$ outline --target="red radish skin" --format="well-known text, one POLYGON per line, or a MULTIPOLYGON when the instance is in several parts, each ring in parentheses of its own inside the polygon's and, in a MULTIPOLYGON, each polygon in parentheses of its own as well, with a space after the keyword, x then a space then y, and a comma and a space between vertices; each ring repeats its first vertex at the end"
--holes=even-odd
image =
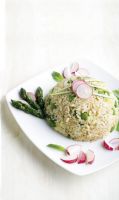
POLYGON ((62 158, 61 159, 62 161, 69 164, 76 163, 78 159, 78 156, 76 155, 70 155, 72 156, 68 155, 70 156, 65 156, 62 158))
POLYGON ((76 144, 72 145, 71 145, 66 148, 66 154, 69 155, 74 155, 72 154, 78 155, 80 153, 81 147, 80 145, 76 144))
POLYGON ((78 164, 80 164, 87 162, 86 161, 86 154, 82 151, 80 151, 78 158, 78 162, 77 160, 78 164))
POLYGON ((79 79, 78 81, 77 79, 73 81, 72 85, 79 81, 79 79))
POLYGON ((36 101, 36 99, 35 95, 31 92, 27 92, 27 95, 34 101, 36 101))
POLYGON ((75 81, 72 85, 72 89, 75 94, 76 92, 76 91, 79 85, 84 83, 84 81, 80 81, 79 80, 75 81))
POLYGON ((109 145, 106 141, 103 141, 103 147, 108 150, 113 151, 113 148, 110 146, 109 145))
POLYGON ((84 83, 80 84, 77 88, 76 93, 79 98, 86 99, 91 97, 93 93, 93 91, 92 87, 90 87, 87 83, 84 83))
POLYGON ((102 144, 104 148, 110 151, 112 151, 119 150, 119 138, 116 138, 112 139, 109 141, 104 140, 102 144))
POLYGON ((88 150, 86 154, 86 163, 88 164, 92 164, 93 163, 95 159, 95 155, 93 151, 92 150, 88 150))

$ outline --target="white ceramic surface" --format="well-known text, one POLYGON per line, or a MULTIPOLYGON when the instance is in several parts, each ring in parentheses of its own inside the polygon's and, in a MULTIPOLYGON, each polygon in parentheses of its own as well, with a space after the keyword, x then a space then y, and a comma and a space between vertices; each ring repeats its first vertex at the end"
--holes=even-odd
MULTIPOLYGON (((57 66, 58 68, 48 70, 42 73, 26 82, 25 82, 9 92, 6 96, 6 99, 10 110, 16 121, 27 136, 43 153, 60 166, 69 171, 77 175, 83 176, 94 172, 103 168, 119 160, 119 153, 118 151, 112 152, 104 150, 101 145, 102 140, 99 140, 95 142, 76 142, 61 135, 50 128, 45 121, 29 115, 22 112, 14 108, 10 105, 10 100, 13 99, 19 99, 18 93, 20 88, 23 87, 28 91, 30 91, 34 92, 37 87, 40 86, 43 88, 44 94, 45 96, 48 92, 56 83, 52 78, 51 74, 53 70, 60 71, 60 73, 63 69, 65 65, 63 66, 57 66), (82 164, 83 165, 73 164, 68 165, 70 164, 63 163, 60 159, 60 155, 61 157, 62 153, 49 148, 46 145, 50 143, 55 143, 60 145, 67 146, 71 144, 80 143, 87 149, 90 148, 95 152, 95 157, 96 155, 95 161, 92 165, 88 165, 82 164)), ((99 79, 106 82, 110 88, 110 89, 114 89, 118 88, 119 82, 119 81, 114 78, 104 70, 88 61, 82 60, 79 61, 80 66, 87 68, 90 72, 90 75, 99 79)), ((118 134, 115 130, 110 136, 111 137, 118 136, 118 134)))

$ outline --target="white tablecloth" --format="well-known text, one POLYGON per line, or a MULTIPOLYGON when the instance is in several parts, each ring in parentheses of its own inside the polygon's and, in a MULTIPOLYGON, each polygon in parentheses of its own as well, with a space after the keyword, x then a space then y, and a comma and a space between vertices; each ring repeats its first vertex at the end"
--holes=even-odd
MULTIPOLYGON (((119 78, 119 0, 31 0, 6 0, 6 67, 4 68, 4 72, 1 78, 3 80, 2 89, 4 95, 10 90, 22 82, 50 67, 56 66, 65 63, 69 64, 82 58, 88 59, 104 68, 118 78, 119 78)), ((2 191, 4 200, 74 200, 78 199, 83 200, 119 200, 119 162, 116 163, 98 172, 87 176, 81 177, 71 174, 55 164, 47 158, 27 139, 14 120, 8 110, 5 103, 4 98, 2 98, 2 164, 3 186, 2 191)))

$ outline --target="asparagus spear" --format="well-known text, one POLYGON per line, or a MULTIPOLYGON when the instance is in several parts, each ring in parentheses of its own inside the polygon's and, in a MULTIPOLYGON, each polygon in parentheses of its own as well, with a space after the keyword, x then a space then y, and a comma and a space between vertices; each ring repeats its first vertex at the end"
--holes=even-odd
POLYGON ((39 118, 42 118, 43 120, 44 116, 44 115, 41 109, 37 110, 33 109, 33 108, 26 104, 21 102, 22 101, 11 100, 11 102, 12 106, 16 108, 25 112, 25 113, 33 115, 39 118))
POLYGON ((42 108, 40 109, 44 109, 44 104, 43 95, 43 91, 41 87, 38 87, 35 93, 36 99, 37 104, 42 108))
POLYGON ((28 95, 25 89, 21 88, 19 93, 20 97, 24 100, 33 108, 37 110, 41 107, 28 95))

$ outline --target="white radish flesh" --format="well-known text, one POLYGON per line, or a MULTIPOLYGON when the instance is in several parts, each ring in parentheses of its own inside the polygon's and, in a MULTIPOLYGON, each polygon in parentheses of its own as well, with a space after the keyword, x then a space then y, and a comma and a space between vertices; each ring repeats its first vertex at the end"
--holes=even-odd
POLYGON ((66 154, 71 155, 76 154, 74 155, 78 154, 77 155, 80 153, 81 147, 81 146, 77 144, 73 144, 75 145, 71 145, 66 148, 66 154))
POLYGON ((77 89, 80 84, 84 83, 84 81, 80 81, 78 80, 74 82, 73 81, 72 88, 73 92, 76 92, 77 89))
POLYGON ((93 163, 95 159, 95 155, 93 151, 92 150, 88 150, 86 154, 86 163, 88 164, 92 164, 93 163))
POLYGON ((75 76, 81 76, 82 77, 89 76, 89 73, 87 69, 83 68, 79 68, 79 70, 75 72, 75 76))
POLYGON ((76 92, 77 96, 83 99, 86 99, 91 97, 93 93, 93 91, 92 87, 91 87, 87 84, 85 83, 81 83, 83 84, 80 84, 77 88, 76 92))
POLYGON ((115 138, 113 139, 112 139, 109 141, 104 140, 103 143, 102 143, 104 148, 111 151, 118 150, 119 150, 119 138, 115 138))
POLYGON ((119 146, 119 138, 114 138, 110 140, 109 143, 112 144, 118 144, 119 146))
POLYGON ((82 151, 80 151, 78 158, 78 164, 85 163, 86 161, 86 154, 82 151))
POLYGON ((79 64, 77 63, 73 63, 70 70, 71 70, 71 73, 74 73, 79 70, 79 64))
POLYGON ((77 162, 78 156, 74 154, 73 155, 65 156, 62 157, 61 160, 66 163, 70 164, 75 163, 77 162))
POLYGON ((65 78, 70 78, 72 75, 69 67, 65 67, 67 68, 64 68, 63 75, 65 78))

